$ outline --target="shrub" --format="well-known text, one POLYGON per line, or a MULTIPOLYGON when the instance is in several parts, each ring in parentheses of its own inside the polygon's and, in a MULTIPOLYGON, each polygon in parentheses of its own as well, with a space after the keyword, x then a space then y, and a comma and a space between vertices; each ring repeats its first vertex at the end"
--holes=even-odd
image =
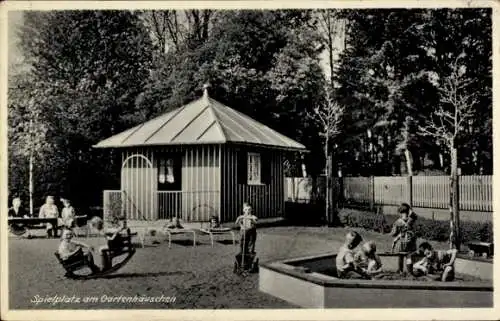
POLYGON ((385 233, 390 227, 387 217, 381 214, 375 214, 371 212, 367 212, 363 211, 348 209, 343 209, 339 211, 339 218, 341 223, 346 226, 363 228, 367 230, 373 230, 381 233, 385 233))
MULTIPOLYGON (((388 215, 378 214, 368 211, 363 211, 351 209, 342 209, 339 213, 339 217, 342 224, 351 227, 357 227, 378 232, 388 233, 391 229, 392 225, 398 217, 395 215, 388 215)), ((443 242, 449 240, 450 226, 449 221, 442 221, 423 218, 419 217, 415 224, 415 228, 417 236, 424 239, 443 242)), ((493 242, 493 226, 491 222, 462 221, 460 227, 462 243, 466 243, 470 241, 474 241, 493 242)))

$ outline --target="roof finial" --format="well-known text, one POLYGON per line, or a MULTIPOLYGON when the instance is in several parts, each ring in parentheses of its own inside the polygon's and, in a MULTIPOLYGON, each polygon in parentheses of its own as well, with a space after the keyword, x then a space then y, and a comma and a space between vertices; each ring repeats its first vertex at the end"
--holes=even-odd
POLYGON ((210 87, 210 83, 205 83, 203 86, 203 98, 208 101, 209 96, 208 93, 208 88, 210 87))

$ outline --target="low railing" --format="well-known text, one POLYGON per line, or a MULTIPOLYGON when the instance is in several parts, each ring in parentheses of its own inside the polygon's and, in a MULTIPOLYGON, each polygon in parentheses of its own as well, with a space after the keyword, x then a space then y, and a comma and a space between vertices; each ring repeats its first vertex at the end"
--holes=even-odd
POLYGON ((220 210, 220 191, 160 191, 154 192, 146 197, 134 199, 126 191, 120 190, 105 190, 103 197, 103 205, 105 218, 112 213, 119 213, 130 220, 153 220, 164 219, 168 220, 177 217, 189 222, 204 221, 209 221, 211 216, 219 216, 220 210))

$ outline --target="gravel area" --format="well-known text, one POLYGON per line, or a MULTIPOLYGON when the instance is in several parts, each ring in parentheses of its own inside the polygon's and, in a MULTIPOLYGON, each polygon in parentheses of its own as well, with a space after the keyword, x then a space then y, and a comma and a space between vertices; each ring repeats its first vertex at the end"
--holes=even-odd
MULTIPOLYGON (((238 247, 231 244, 230 236, 225 243, 216 242, 212 249, 208 236, 199 235, 197 247, 192 247, 191 242, 186 236, 174 236, 171 249, 160 235, 159 244, 153 244, 158 238, 148 238, 145 248, 138 248, 136 254, 127 265, 115 273, 103 278, 81 281, 66 279, 63 270, 54 255, 58 245, 58 239, 35 238, 29 239, 9 238, 9 309, 87 309, 91 308, 112 309, 180 309, 207 308, 211 309, 266 308, 292 308, 290 304, 258 291, 258 274, 253 274, 243 277, 233 274, 234 255, 238 253, 238 247), (154 298, 161 302, 140 302, 141 298, 154 298), (134 300, 137 302, 109 302, 111 298, 121 297, 114 300, 134 300), (46 302, 54 298, 61 302, 46 302)), ((346 230, 342 228, 302 227, 272 227, 258 229, 257 251, 260 262, 320 254, 335 251, 342 243, 346 230)), ((390 250, 391 236, 362 231, 363 238, 377 241, 380 251, 390 250)), ((78 239, 97 248, 104 240, 96 237, 78 239)))

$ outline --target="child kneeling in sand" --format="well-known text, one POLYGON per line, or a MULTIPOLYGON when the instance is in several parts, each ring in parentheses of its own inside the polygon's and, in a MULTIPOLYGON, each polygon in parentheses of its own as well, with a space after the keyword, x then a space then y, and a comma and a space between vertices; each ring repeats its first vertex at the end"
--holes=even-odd
POLYGON ((356 254, 354 259, 355 263, 364 275, 371 278, 379 275, 382 271, 382 264, 380 258, 376 253, 376 245, 374 241, 369 241, 364 243, 361 250, 356 254))
POLYGON ((424 258, 413 265, 413 270, 416 275, 422 274, 427 276, 432 275, 438 275, 439 280, 446 282, 453 281, 455 277, 455 270, 454 265, 457 253, 457 249, 443 250, 434 250, 428 242, 423 242, 419 247, 419 251, 424 254, 424 258))
POLYGON ((63 261, 68 259, 77 254, 77 252, 81 250, 83 254, 82 259, 86 259, 88 263, 89 267, 94 274, 100 271, 100 269, 94 263, 93 257, 91 252, 92 248, 88 245, 84 243, 73 240, 74 234, 72 230, 68 228, 64 228, 62 233, 61 240, 58 250, 58 254, 63 261))
POLYGON ((346 234, 345 242, 340 248, 337 254, 336 259, 336 264, 337 276, 340 278, 366 278, 366 276, 362 269, 357 265, 355 263, 355 254, 354 249, 362 242, 362 238, 360 234, 354 231, 351 231, 346 234))

